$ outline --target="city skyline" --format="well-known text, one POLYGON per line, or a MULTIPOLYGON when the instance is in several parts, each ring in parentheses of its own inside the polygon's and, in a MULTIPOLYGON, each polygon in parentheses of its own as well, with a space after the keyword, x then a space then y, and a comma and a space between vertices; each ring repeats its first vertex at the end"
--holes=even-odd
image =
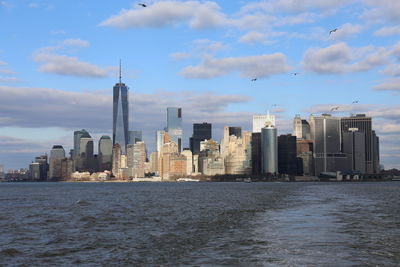
POLYGON ((351 113, 364 113, 374 118, 373 125, 381 139, 381 162, 386 167, 399 167, 400 135, 398 96, 399 83, 395 77, 399 75, 396 59, 400 48, 396 35, 396 16, 379 17, 379 12, 387 11, 392 14, 400 9, 394 1, 373 2, 357 1, 323 1, 327 4, 310 4, 306 1, 291 10, 283 4, 291 1, 272 1, 270 6, 260 2, 241 3, 189 1, 150 1, 145 11, 129 1, 116 4, 101 4, 99 12, 91 13, 88 3, 79 3, 77 7, 70 7, 67 2, 42 2, 38 4, 22 1, 14 3, 2 1, 0 7, 2 25, 13 25, 8 28, 3 26, 4 40, 0 46, 0 94, 4 96, 0 100, 0 163, 8 169, 26 166, 36 156, 48 152, 54 144, 62 144, 66 152, 72 147, 72 132, 78 129, 87 129, 96 141, 103 135, 112 136, 112 94, 111 85, 117 82, 119 57, 124 61, 124 82, 132 89, 129 129, 142 130, 144 140, 150 151, 155 150, 154 131, 166 128, 165 111, 167 107, 183 107, 183 147, 187 147, 193 123, 209 122, 213 124, 213 136, 215 140, 221 140, 223 125, 241 126, 243 130, 251 130, 252 115, 266 113, 267 108, 276 115, 279 134, 292 133, 292 121, 296 113, 307 119, 310 114, 319 115, 337 107, 332 113, 336 116, 347 116, 351 113), (254 19, 266 19, 266 15, 276 16, 269 29, 239 24, 254 15, 255 7, 262 11, 254 19), (19 42, 32 35, 14 18, 17 11, 26 21, 41 16, 33 25, 37 38, 28 44, 19 42), (65 16, 74 11, 82 21, 82 30, 74 23, 69 24, 65 16), (193 8, 198 8, 213 18, 188 15, 193 8), (258 59, 278 65, 275 73, 269 73, 272 67, 263 65, 258 59), (53 25, 43 25, 43 21, 60 16, 53 25), (172 14, 167 12, 166 5, 177 12, 172 14), (373 19, 382 21, 374 25, 369 24, 373 19), (336 27, 337 31, 329 36, 329 30, 336 27), (383 5, 392 6, 392 10, 386 10, 383 5), (147 18, 140 24, 136 18, 147 18), (105 34, 109 40, 98 39, 105 34), (119 39, 127 45, 114 43, 119 39), (154 14, 162 15, 157 22, 154 14), (339 59, 327 62, 332 56, 339 59), (179 37, 170 40, 171 35, 179 37), (250 66, 258 66, 258 71, 250 66))

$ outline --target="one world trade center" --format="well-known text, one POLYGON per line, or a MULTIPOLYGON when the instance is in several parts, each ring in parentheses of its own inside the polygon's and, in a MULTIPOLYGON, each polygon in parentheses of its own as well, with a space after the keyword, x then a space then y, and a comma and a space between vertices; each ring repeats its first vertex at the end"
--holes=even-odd
POLYGON ((116 83, 113 89, 113 145, 118 144, 121 146, 121 150, 122 154, 126 155, 126 147, 128 143, 128 134, 129 116, 128 93, 128 88, 125 84, 121 82, 121 67, 120 65, 119 83, 116 83))

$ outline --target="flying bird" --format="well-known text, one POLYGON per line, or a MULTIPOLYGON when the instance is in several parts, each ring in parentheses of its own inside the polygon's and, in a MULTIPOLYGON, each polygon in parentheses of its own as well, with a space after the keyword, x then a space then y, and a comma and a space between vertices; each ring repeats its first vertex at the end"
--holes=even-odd
POLYGON ((337 111, 339 108, 339 106, 337 106, 332 108, 331 108, 330 112, 331 110, 331 112, 335 110, 337 111))
POLYGON ((147 7, 148 6, 144 3, 138 3, 138 5, 143 7, 147 7))
POLYGON ((353 104, 358 103, 360 102, 357 100, 352 102, 353 104))
POLYGON ((300 74, 301 73, 295 72, 291 74, 296 75, 300 74))
POLYGON ((331 30, 330 29, 329 35, 330 35, 338 30, 336 27, 335 29, 331 30))
POLYGON ((253 81, 253 82, 258 80, 256 79, 258 78, 252 78, 251 81, 253 81))

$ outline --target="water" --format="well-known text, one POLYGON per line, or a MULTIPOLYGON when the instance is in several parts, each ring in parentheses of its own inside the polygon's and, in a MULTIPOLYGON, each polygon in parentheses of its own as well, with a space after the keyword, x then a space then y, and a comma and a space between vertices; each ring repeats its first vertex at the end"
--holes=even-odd
POLYGON ((0 184, 0 265, 44 266, 67 266, 74 265, 97 266, 264 266, 400 266, 400 182, 383 182, 379 183, 4 183, 0 184))

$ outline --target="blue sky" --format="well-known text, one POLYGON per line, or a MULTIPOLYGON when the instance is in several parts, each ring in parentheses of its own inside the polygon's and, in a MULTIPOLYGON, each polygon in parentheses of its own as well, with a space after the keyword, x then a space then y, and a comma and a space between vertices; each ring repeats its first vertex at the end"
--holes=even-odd
POLYGON ((155 131, 164 128, 166 121, 166 106, 179 106, 183 108, 185 145, 191 134, 192 123, 205 121, 213 123, 213 138, 220 140, 223 125, 242 126, 244 130, 251 130, 251 114, 265 113, 267 109, 277 115, 277 125, 280 133, 292 133, 292 118, 298 114, 307 119, 309 115, 327 112, 334 106, 341 107, 332 115, 345 117, 351 113, 365 113, 373 118, 373 125, 381 139, 381 160, 385 167, 400 167, 400 0, 339 0, 199 1, 145 1, 147 7, 139 6, 137 1, 22 1, 0 1, 0 163, 9 168, 26 167, 36 154, 48 153, 53 144, 62 144, 66 150, 72 149, 73 131, 86 128, 96 140, 103 134, 111 134, 112 87, 117 80, 119 58, 123 61, 123 80, 130 88, 130 128, 142 131, 150 152, 154 149, 155 131))

